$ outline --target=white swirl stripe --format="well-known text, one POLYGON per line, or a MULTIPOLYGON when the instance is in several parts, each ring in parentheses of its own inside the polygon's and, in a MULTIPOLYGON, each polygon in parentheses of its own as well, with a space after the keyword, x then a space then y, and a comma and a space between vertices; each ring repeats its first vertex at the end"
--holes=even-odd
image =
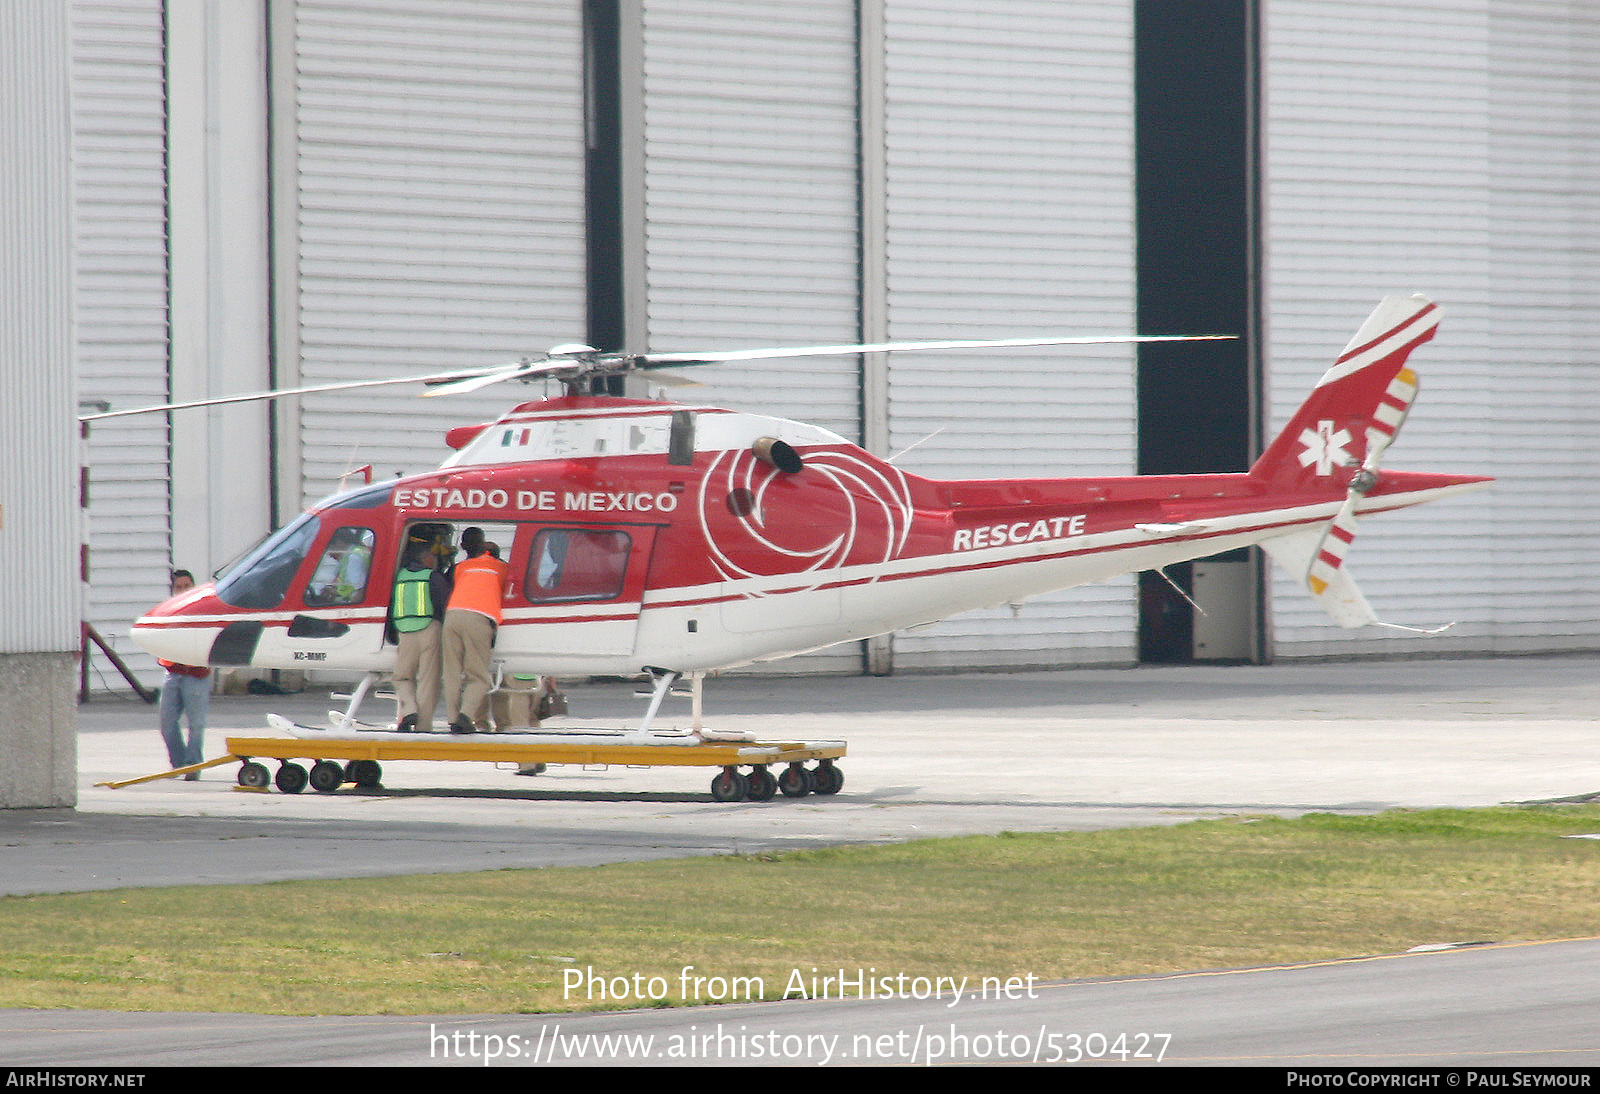
MULTIPOLYGON (((795 482, 805 486, 805 509, 826 511, 836 504, 841 511, 842 532, 820 545, 779 541, 785 527, 776 508, 785 502, 774 494, 790 477, 758 459, 749 449, 719 452, 701 482, 699 520, 711 562, 726 581, 794 575, 794 560, 806 560, 803 573, 813 575, 809 584, 797 587, 811 590, 825 583, 828 575, 848 566, 885 563, 899 556, 907 543, 913 515, 908 484, 898 469, 884 468, 845 450, 814 449, 804 452, 805 465, 795 482), (750 499, 749 507, 729 505, 726 499, 742 489, 750 499), (818 499, 817 490, 831 488, 831 497, 818 499)), ((791 525, 798 533, 816 529, 815 523, 791 525)), ((751 589, 743 595, 754 598, 764 594, 751 589)))

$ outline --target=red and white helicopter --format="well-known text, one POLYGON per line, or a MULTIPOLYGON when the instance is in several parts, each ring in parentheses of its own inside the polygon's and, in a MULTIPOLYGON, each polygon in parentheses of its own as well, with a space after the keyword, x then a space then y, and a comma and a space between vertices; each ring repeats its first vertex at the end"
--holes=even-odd
POLYGON ((621 354, 563 345, 537 361, 423 377, 437 394, 511 379, 564 381, 567 394, 519 404, 494 422, 450 430, 451 456, 435 471, 374 484, 325 500, 270 536, 219 579, 162 603, 133 625, 137 644, 160 658, 187 664, 359 670, 367 674, 344 720, 347 728, 367 687, 392 668, 396 648, 384 639, 393 576, 408 537, 449 539, 471 524, 502 545, 512 576, 494 656, 504 673, 652 676, 655 689, 639 732, 646 732, 675 680, 691 682, 697 730, 704 674, 923 624, 967 611, 1258 544, 1295 576, 1342 627, 1379 622, 1343 566, 1359 518, 1488 485, 1484 477, 1388 471, 1378 467, 1419 389, 1406 359, 1436 332, 1440 310, 1425 298, 1396 296, 1383 300, 1262 457, 1245 473, 1100 478, 932 480, 908 473, 827 430, 803 423, 705 406, 579 394, 588 378, 706 363, 880 351, 1160 340, 1139 337, 916 343, 702 354, 621 354), (362 582, 329 580, 352 548, 369 554, 362 582))

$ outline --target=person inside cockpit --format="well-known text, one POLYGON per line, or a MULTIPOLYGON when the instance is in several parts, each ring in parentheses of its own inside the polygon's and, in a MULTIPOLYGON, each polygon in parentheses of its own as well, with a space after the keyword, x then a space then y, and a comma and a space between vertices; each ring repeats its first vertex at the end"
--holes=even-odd
POLYGON ((370 529, 355 527, 342 527, 334 534, 307 587, 306 602, 312 606, 347 605, 361 602, 365 593, 371 568, 375 535, 370 529))

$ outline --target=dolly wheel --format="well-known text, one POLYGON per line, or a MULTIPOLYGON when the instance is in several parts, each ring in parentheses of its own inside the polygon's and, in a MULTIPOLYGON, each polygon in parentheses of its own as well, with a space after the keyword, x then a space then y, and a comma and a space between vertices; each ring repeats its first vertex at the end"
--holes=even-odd
POLYGON ((274 779, 274 783, 281 792, 291 794, 301 793, 306 787, 308 780, 308 774, 305 768, 291 762, 285 762, 280 767, 274 779))
POLYGON ((813 782, 810 774, 800 763, 790 763, 777 780, 778 789, 788 798, 801 798, 813 790, 813 782))
POLYGON ((337 791, 345 781, 345 772, 341 765, 328 760, 320 760, 313 765, 309 775, 309 781, 312 788, 320 793, 331 793, 337 791))
POLYGON ((732 767, 725 767, 711 782, 711 793, 714 800, 720 802, 733 802, 741 800, 746 795, 748 783, 745 777, 732 767))
POLYGON ((765 766, 758 766, 753 768, 748 777, 747 796, 750 801, 769 801, 776 795, 778 787, 777 780, 765 766))
POLYGON ((253 789, 265 789, 271 781, 270 773, 265 765, 252 761, 247 761, 241 765, 237 777, 237 781, 240 786, 253 789))
POLYGON ((822 795, 830 795, 837 794, 842 788, 844 781, 843 773, 830 760, 822 760, 818 765, 813 775, 815 783, 815 793, 822 795))
POLYGON ((377 788, 381 783, 382 772, 381 765, 375 760, 353 760, 345 768, 345 781, 351 782, 364 789, 377 788))

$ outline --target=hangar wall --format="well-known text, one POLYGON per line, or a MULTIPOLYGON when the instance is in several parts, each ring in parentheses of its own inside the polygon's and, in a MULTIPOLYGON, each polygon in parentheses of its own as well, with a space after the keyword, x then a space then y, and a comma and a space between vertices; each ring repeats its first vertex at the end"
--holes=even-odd
MULTIPOLYGON (((267 149, 266 26, 254 4, 214 4, 206 0, 165 0, 166 186, 168 257, 169 394, 175 402, 268 388, 272 381, 268 330, 267 149)), ((174 567, 192 570, 201 582, 264 531, 271 521, 271 468, 268 407, 257 402, 170 415, 171 555, 174 567)), ((145 601, 159 600, 165 593, 164 580, 145 601)))
MULTIPOLYGON (((511 359, 584 336, 583 111, 580 5, 333 3, 322 0, 73 0, 72 11, 79 353, 86 397, 124 408, 299 384, 392 376, 511 359)), ((126 639, 130 622, 165 594, 169 567, 190 568, 202 579, 305 505, 338 490, 341 475, 368 463, 378 478, 437 465, 448 427, 498 415, 506 396, 496 393, 439 401, 380 391, 109 420, 93 427, 90 445, 91 592, 85 613, 149 685, 160 671, 126 639)), ((122 679, 95 653, 90 686, 123 691, 122 679)))
MULTIPOLYGON (((169 394, 169 240, 164 15, 161 0, 77 0, 70 6, 73 176, 75 213, 76 335, 80 397, 91 410, 102 404, 113 409, 167 402, 169 394)), ((108 420, 91 427, 86 449, 89 465, 87 523, 90 585, 83 616, 151 682, 157 679, 154 663, 126 641, 130 621, 166 594, 172 547, 171 470, 168 421, 161 414, 108 420)), ((96 651, 90 666, 95 686, 126 688, 110 663, 96 651)))
MULTIPOLYGON (((833 0, 800 8, 777 1, 683 4, 650 0, 642 4, 645 335, 635 343, 662 350, 907 339, 1014 337, 1021 333, 1130 333, 1134 324, 1131 8, 1117 1, 1063 5, 1040 1, 985 8, 949 0, 879 3, 833 0)), ((890 357, 878 405, 863 392, 863 362, 845 358, 697 370, 691 398, 816 422, 855 440, 881 434, 884 456, 915 446, 900 466, 932 477, 1130 473, 1134 456, 1132 352, 1125 348, 890 357)), ((1132 583, 1122 581, 975 613, 893 637, 898 668, 1015 667, 1132 660, 1136 654, 1132 583)), ((854 671, 861 655, 853 644, 781 663, 781 671, 854 671)))
MULTIPOLYGON (((309 0, 72 0, 78 308, 85 395, 129 405, 193 393, 396 373, 513 357, 582 336, 584 317, 582 6, 309 0)), ((1418 355, 1424 391, 1391 464, 1500 475, 1494 492, 1368 522, 1351 563, 1381 615, 1405 624, 1463 623, 1435 640, 1335 631, 1289 582, 1273 577, 1271 650, 1285 657, 1590 648, 1600 639, 1600 594, 1590 588, 1594 486, 1581 467, 1595 446, 1595 290, 1596 40, 1584 3, 1428 0, 1410 7, 1261 0, 1268 432, 1282 422, 1382 293, 1424 290, 1447 308, 1439 339, 1418 355)), ((639 269, 629 345, 668 348, 1128 329, 1134 316, 1131 3, 980 5, 958 0, 828 0, 812 5, 624 0, 638 80, 627 245, 639 269)), ((380 477, 435 462, 445 427, 498 412, 499 392, 437 406, 390 393, 285 406, 270 429, 265 413, 97 426, 91 442, 92 622, 117 632, 163 592, 170 563, 209 571, 302 504, 332 491, 341 472, 370 462, 380 477)), ((801 368, 719 371, 698 397, 817 421, 872 442, 925 474, 1118 474, 1133 468, 1133 357, 1121 350, 1071 355, 821 362, 801 368)), ((1130 661, 1136 655, 1133 584, 1120 582, 979 613, 894 638, 899 669, 1130 661)), ((801 667, 854 672, 861 654, 849 646, 801 667)))
POLYGON ((1589 578, 1599 560, 1600 487, 1588 467, 1600 445, 1600 196, 1593 183, 1600 150, 1600 33, 1589 3, 1427 2, 1401 6, 1361 2, 1332 7, 1309 0, 1270 0, 1264 6, 1265 201, 1268 239, 1266 299, 1272 424, 1282 423, 1381 294, 1421 291, 1441 304, 1445 314, 1436 340, 1415 354, 1422 394, 1386 462, 1389 466, 1498 476, 1490 492, 1364 522, 1350 565, 1381 618, 1409 625, 1460 624, 1438 638, 1420 639, 1377 631, 1340 632, 1281 575, 1273 578, 1273 647, 1279 657, 1593 649, 1600 641, 1600 591, 1589 578))
MULTIPOLYGON (((1135 330, 1132 4, 1117 0, 1060 4, 1042 0, 980 6, 955 0, 885 2, 886 286, 888 334, 893 339, 1002 338, 1047 333, 1118 334, 1135 330)), ((1137 442, 1133 350, 1110 346, 991 354, 890 356, 888 446, 895 453, 926 439, 900 463, 905 469, 940 478, 1132 474, 1137 442)), ((894 637, 895 667, 904 669, 1004 668, 1136 660, 1137 613, 1134 583, 1125 579, 973 612, 894 637)))
POLYGON ((76 803, 75 708, 72 701, 79 593, 77 558, 80 527, 74 397, 71 140, 69 51, 70 29, 66 11, 54 4, 0 5, 0 392, 0 430, 9 450, 0 463, 0 553, 16 564, 0 589, 0 715, 0 808, 70 806, 76 803))
MULTIPOLYGON (((583 341, 585 327, 583 44, 579 2, 530 5, 484 0, 444 5, 428 0, 346 3, 327 0, 287 0, 271 4, 275 289, 276 387, 415 375, 517 359, 564 342, 583 341)), ((279 520, 340 489, 340 475, 370 463, 374 479, 427 470, 449 453, 442 436, 452 426, 495 418, 521 390, 425 401, 402 387, 312 395, 278 404, 279 520)))

